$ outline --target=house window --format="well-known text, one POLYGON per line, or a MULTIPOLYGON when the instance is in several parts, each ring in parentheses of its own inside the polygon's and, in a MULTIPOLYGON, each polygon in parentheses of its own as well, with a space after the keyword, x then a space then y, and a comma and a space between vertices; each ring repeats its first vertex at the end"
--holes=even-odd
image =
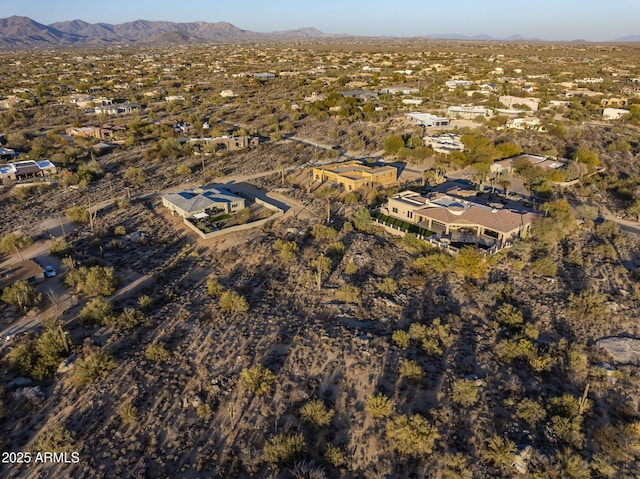
POLYGON ((411 212, 410 210, 407 214, 408 218, 412 218, 413 214, 412 210, 411 212))
POLYGON ((398 213, 398 209, 395 207, 393 207, 392 210, 393 213, 398 213))

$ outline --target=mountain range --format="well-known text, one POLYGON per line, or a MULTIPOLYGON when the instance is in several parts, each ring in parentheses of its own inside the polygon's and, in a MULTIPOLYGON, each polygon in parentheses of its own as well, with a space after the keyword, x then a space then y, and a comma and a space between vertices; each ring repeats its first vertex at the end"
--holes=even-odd
POLYGON ((210 42, 271 40, 284 39, 327 38, 337 36, 324 33, 314 28, 310 28, 264 33, 241 29, 227 22, 200 22, 178 23, 174 22, 138 20, 121 24, 89 23, 82 20, 59 22, 48 25, 41 24, 27 17, 14 16, 0 20, 0 48, 23 48, 78 45, 105 45, 119 43, 195 44, 210 42))
MULTIPOLYGON (((264 33, 245 30, 226 22, 211 23, 202 21, 182 23, 163 21, 138 20, 119 24, 89 23, 79 19, 45 25, 23 16, 13 16, 0 19, 0 49, 13 49, 77 45, 82 46, 97 46, 113 44, 198 44, 210 42, 229 42, 337 38, 350 36, 346 34, 338 35, 324 33, 315 28, 308 28, 264 33)), ((524 38, 519 35, 501 38, 484 35, 471 36, 459 34, 434 34, 423 36, 427 38, 453 40, 470 40, 479 41, 488 40, 511 41, 541 41, 535 38, 524 38)), ((616 38, 613 42, 631 42, 640 41, 640 35, 616 38)))

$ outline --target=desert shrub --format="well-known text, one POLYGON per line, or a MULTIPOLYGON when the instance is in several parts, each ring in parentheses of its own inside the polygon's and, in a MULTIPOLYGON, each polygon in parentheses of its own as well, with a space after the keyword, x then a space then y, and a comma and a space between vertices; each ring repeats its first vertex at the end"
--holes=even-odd
POLYGON ((273 381, 275 380, 275 376, 271 370, 260 364, 258 364, 250 368, 244 369, 241 373, 241 380, 243 387, 257 396, 266 394, 269 390, 273 381))
POLYGON ((50 244, 49 249, 49 254, 59 257, 62 257, 70 253, 73 249, 69 243, 63 238, 54 238, 50 244))
POLYGON ((386 436, 394 450, 403 455, 421 456, 430 454, 433 450, 435 442, 439 437, 438 429, 429 423, 426 418, 418 414, 411 416, 402 415, 392 419, 387 423, 386 436))
POLYGON ((73 383, 78 387, 90 384, 105 376, 117 366, 115 362, 109 354, 93 351, 87 356, 76 361, 74 372, 72 379, 73 383))
POLYGON ((375 419, 381 419, 387 417, 391 414, 392 410, 392 403, 390 399, 386 396, 380 393, 369 397, 365 408, 368 413, 375 419))
POLYGON ((452 401, 456 404, 463 407, 468 408, 476 404, 478 400, 479 389, 475 381, 464 379, 456 379, 452 385, 452 401))
POLYGON ((341 287, 336 291, 335 296, 337 300, 347 303, 359 304, 361 300, 361 289, 354 285, 347 284, 341 287))
POLYGON ((358 266, 352 261, 346 265, 344 270, 345 274, 349 275, 353 275, 357 273, 358 271, 358 266))
POLYGON ((422 368, 419 363, 413 360, 403 359, 400 363, 399 368, 399 372, 401 377, 406 378, 412 382, 418 383, 422 380, 424 373, 422 368))
POLYGON ((538 423, 546 417, 546 412, 543 406, 528 398, 523 398, 518 403, 516 409, 516 416, 527 423, 530 427, 535 428, 538 423))
POLYGON ((289 434, 281 433, 265 441, 263 448, 263 457, 266 462, 271 463, 286 463, 291 462, 301 457, 305 450, 305 443, 302 434, 289 434))
POLYGON ((114 235, 119 236, 123 236, 126 234, 126 230, 124 226, 120 225, 114 227, 114 235))
POLYGON ((479 251, 471 247, 465 246, 460 249, 453 261, 455 270, 462 278, 477 279, 484 277, 488 272, 488 265, 486 257, 482 255, 479 251))
POLYGON ((203 420, 210 420, 213 415, 213 411, 211 407, 208 403, 203 403, 205 404, 202 404, 196 408, 196 413, 197 417, 203 420))
POLYGON ((441 251, 437 251, 427 256, 417 258, 414 262, 413 266, 418 271, 426 274, 437 273, 444 273, 452 270, 454 259, 449 255, 441 251))
POLYGON ((60 453, 65 452, 69 454, 76 451, 74 434, 63 426, 59 426, 49 431, 42 433, 34 443, 33 450, 37 452, 51 452, 60 453))
POLYGON ((308 402, 301 408, 300 412, 302 421, 308 423, 314 427, 321 427, 329 425, 334 415, 334 410, 327 408, 323 401, 316 399, 308 402))
POLYGON ((397 291, 397 284, 393 278, 387 277, 380 282, 376 284, 377 289, 383 294, 394 295, 397 291))
POLYGON ((286 241, 279 239, 274 242, 274 249, 279 252, 281 259, 285 262, 290 262, 294 261, 297 256, 299 250, 298 246, 295 242, 291 241, 286 241))
POLYGON ((131 308, 126 308, 114 319, 114 325, 118 328, 125 330, 132 329, 140 325, 147 319, 143 312, 137 309, 131 308))
POLYGON ((311 235, 318 240, 329 240, 333 239, 338 235, 335 229, 329 226, 317 224, 312 227, 311 235))
POLYGON ((153 305, 153 301, 151 297, 147 295, 144 295, 138 298, 138 302, 140 309, 147 311, 150 310, 153 305))
POLYGON ((498 323, 502 326, 517 330, 521 328, 524 323, 524 319, 522 314, 517 308, 510 304, 506 303, 499 307, 495 314, 495 318, 498 323))
POLYGON ((138 415, 138 411, 136 407, 131 404, 126 404, 120 408, 118 415, 119 415, 121 419, 124 423, 129 424, 134 423, 138 415))
POLYGON ((444 457, 445 468, 443 472, 443 479, 472 479, 473 475, 469 465, 469 458, 462 453, 446 453, 444 457))
POLYGON ((163 343, 159 342, 154 342, 149 344, 145 350, 145 357, 151 361, 160 362, 166 361, 170 357, 171 353, 163 343))
POLYGON ((366 232, 370 231, 372 227, 372 219, 369 210, 365 207, 359 207, 353 215, 351 219, 352 223, 356 230, 366 232))
POLYGON ((243 296, 238 293, 234 291, 226 291, 221 294, 219 301, 220 308, 224 311, 236 313, 242 313, 248 311, 249 307, 247 300, 243 296))
POLYGON ((605 304, 607 299, 606 295, 598 293, 593 290, 584 290, 577 294, 572 294, 569 299, 569 311, 578 321, 583 320, 590 322, 599 322, 603 320, 607 317, 607 308, 605 304))
POLYGON ((70 347, 70 341, 67 333, 63 331, 55 324, 51 322, 46 328, 42 334, 34 341, 22 344, 12 349, 9 355, 9 363, 15 368, 34 379, 40 381, 52 376, 63 359, 68 355, 70 347))
POLYGON ((411 338, 410 334, 405 331, 401 330, 396 330, 392 335, 392 339, 395 344, 404 349, 409 348, 411 338))
POLYGON ((536 274, 547 277, 553 277, 557 275, 558 266, 551 258, 547 257, 537 259, 532 266, 532 271, 536 274))
POLYGON ((111 304, 108 299, 107 299, 102 296, 98 296, 90 301, 84 306, 79 315, 80 319, 87 322, 103 325, 110 324, 113 320, 113 312, 111 304))
POLYGON ((556 459, 561 471, 563 472, 564 477, 572 479, 591 479, 591 471, 588 463, 579 456, 579 455, 568 449, 564 449, 556 454, 556 459))
POLYGON ((336 257, 342 257, 345 253, 346 249, 344 244, 340 241, 337 241, 330 246, 328 253, 329 256, 336 257))
POLYGON ((505 468, 511 465, 514 455, 516 452, 516 447, 515 443, 499 435, 494 435, 488 439, 486 447, 482 452, 483 456, 498 468, 505 468))
POLYGON ((338 468, 346 464, 346 460, 344 452, 339 448, 330 443, 328 443, 324 449, 323 454, 323 459, 328 463, 334 467, 338 468))
POLYGON ((88 209, 84 207, 80 206, 73 206, 65 212, 67 216, 72 223, 88 223, 90 214, 88 209))
POLYGON ((65 283, 71 287, 75 287, 77 291, 81 292, 89 296, 110 296, 116 289, 120 282, 120 278, 116 276, 113 267, 107 267, 95 266, 88 268, 84 266, 68 272, 65 278, 65 283))
POLYGON ((216 278, 211 277, 207 280, 206 285, 208 294, 213 297, 217 297, 221 295, 222 291, 222 287, 219 283, 216 278))

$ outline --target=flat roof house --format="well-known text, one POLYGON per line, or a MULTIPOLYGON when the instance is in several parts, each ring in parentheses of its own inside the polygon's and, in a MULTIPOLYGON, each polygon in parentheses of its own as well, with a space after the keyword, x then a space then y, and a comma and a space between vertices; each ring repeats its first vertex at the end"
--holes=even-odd
POLYGON ((508 242, 520 237, 527 237, 531 224, 538 214, 524 208, 507 207, 503 205, 485 204, 449 194, 433 193, 425 196, 413 191, 403 191, 389 198, 387 204, 381 211, 385 214, 433 231, 436 238, 454 243, 475 244, 490 247, 495 246, 502 247, 508 242))
POLYGON ((313 179, 317 181, 332 181, 343 186, 345 190, 350 191, 369 186, 385 186, 395 183, 397 179, 397 168, 390 165, 380 165, 378 164, 368 165, 357 160, 356 160, 319 167, 313 169, 313 179))
POLYGON ((491 109, 479 106, 465 105, 459 106, 450 106, 447 111, 448 115, 453 118, 474 119, 478 117, 490 117, 494 114, 491 109))
POLYGON ((405 118, 413 122, 422 126, 427 127, 449 126, 450 122, 450 118, 440 117, 429 113, 413 112, 405 115, 405 118))
POLYGON ((55 165, 48 160, 36 161, 30 160, 20 161, 21 162, 8 163, 0 166, 0 180, 7 178, 13 180, 25 179, 25 178, 41 176, 48 176, 56 173, 57 171, 55 165))
POLYGON ((31 260, 25 260, 10 265, 0 269, 0 290, 10 286, 14 283, 20 281, 24 281, 28 283, 38 283, 45 280, 45 276, 44 271, 38 264, 31 260))
POLYGON ((199 188, 191 190, 184 190, 180 192, 163 195, 162 200, 163 206, 167 207, 173 214, 185 218, 197 217, 203 215, 221 213, 234 213, 245 208, 245 199, 232 193, 226 189, 215 185, 210 185, 199 188))

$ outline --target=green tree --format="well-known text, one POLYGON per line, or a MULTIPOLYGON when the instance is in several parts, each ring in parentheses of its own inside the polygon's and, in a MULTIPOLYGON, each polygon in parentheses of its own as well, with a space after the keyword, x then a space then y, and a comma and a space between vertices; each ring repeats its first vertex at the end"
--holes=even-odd
POLYGON ((404 139, 399 135, 393 135, 384 140, 384 148, 385 154, 390 155, 396 155, 399 151, 399 150, 405 146, 404 139))
POLYGON ((351 219, 356 230, 365 232, 369 232, 372 227, 372 219, 369 210, 365 207, 359 207, 353 215, 351 219))
POLYGON ((387 423, 386 436, 394 450, 403 455, 423 456, 430 454, 433 450, 436 441, 440 436, 436 427, 430 424, 427 419, 417 413, 411 416, 402 415, 392 419, 387 423))
POLYGON ((26 248, 32 244, 32 239, 28 236, 21 232, 16 233, 8 233, 4 235, 0 238, 0 254, 6 255, 10 255, 16 253, 16 251, 26 248))
POLYGON ((42 295, 38 293, 32 285, 24 281, 18 281, 3 289, 0 299, 4 302, 15 307, 19 310, 24 310, 39 303, 41 299, 42 295))

